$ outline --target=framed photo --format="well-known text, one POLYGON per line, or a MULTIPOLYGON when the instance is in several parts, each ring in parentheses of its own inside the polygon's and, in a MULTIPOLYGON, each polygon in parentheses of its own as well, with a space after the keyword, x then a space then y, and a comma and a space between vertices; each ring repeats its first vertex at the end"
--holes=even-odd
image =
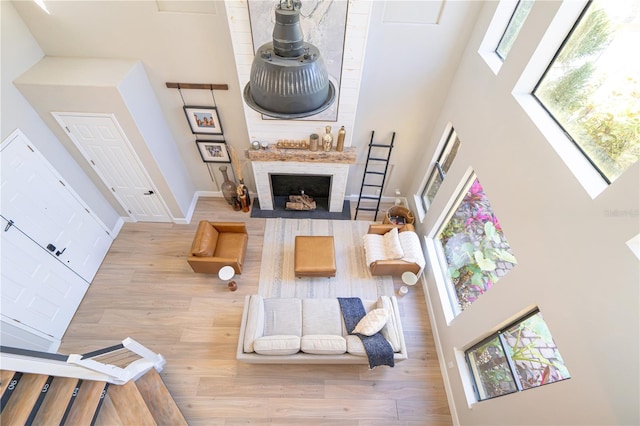
POLYGON ((207 162, 230 163, 230 159, 226 144, 224 141, 211 141, 197 140, 196 143, 203 161, 207 162))
POLYGON ((201 134, 222 135, 223 132, 222 128, 216 107, 184 106, 183 108, 193 134, 201 134))

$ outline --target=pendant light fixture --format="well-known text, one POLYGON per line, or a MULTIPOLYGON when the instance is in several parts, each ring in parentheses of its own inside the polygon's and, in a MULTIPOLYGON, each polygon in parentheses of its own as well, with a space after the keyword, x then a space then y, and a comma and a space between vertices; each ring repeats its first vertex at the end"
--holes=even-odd
POLYGON ((273 41, 266 43, 259 48, 252 63, 250 78, 244 90, 244 98, 247 105, 258 112, 275 118, 292 119, 307 117, 321 112, 330 107, 336 98, 335 88, 329 77, 325 64, 317 47, 304 41, 300 20, 301 1, 297 0, 281 0, 275 10, 276 21, 273 32, 273 41))

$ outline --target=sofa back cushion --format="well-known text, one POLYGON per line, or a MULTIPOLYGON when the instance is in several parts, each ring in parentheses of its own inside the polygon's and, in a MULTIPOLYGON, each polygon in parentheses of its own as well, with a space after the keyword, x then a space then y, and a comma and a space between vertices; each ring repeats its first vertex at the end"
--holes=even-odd
POLYGON ((302 336, 302 304, 300 299, 294 298, 271 298, 269 299, 264 299, 264 312, 265 316, 264 331, 264 336, 279 335, 287 335, 302 336))
POLYGON ((303 335, 333 335, 342 336, 342 316, 340 306, 338 300, 334 299, 302 299, 302 313, 303 335))
POLYGON ((191 249, 191 253, 193 256, 204 257, 212 257, 217 244, 219 233, 208 221, 200 221, 191 249))

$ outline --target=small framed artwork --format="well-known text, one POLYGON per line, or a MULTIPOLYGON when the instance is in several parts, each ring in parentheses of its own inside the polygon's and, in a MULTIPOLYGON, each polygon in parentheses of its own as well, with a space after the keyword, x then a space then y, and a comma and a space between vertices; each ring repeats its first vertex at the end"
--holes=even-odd
POLYGON ((224 141, 211 141, 197 140, 196 143, 203 161, 206 162, 230 163, 230 159, 226 144, 224 141))
POLYGON ((201 134, 222 135, 223 132, 222 128, 216 107, 184 106, 183 108, 193 134, 201 134))

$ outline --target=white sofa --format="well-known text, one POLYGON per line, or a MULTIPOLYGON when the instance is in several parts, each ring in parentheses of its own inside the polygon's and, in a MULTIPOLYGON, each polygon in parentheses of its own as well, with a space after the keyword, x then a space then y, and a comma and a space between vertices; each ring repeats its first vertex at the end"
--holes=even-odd
MULTIPOLYGON (((368 358, 359 337, 347 334, 338 299, 263 298, 260 294, 246 296, 237 350, 237 360, 248 363, 283 364, 368 364, 368 358)), ((368 312, 377 308, 387 308, 390 318, 380 332, 389 342, 394 351, 394 361, 407 360, 407 352, 396 298, 383 296, 377 300, 362 300, 364 308, 368 312)))

